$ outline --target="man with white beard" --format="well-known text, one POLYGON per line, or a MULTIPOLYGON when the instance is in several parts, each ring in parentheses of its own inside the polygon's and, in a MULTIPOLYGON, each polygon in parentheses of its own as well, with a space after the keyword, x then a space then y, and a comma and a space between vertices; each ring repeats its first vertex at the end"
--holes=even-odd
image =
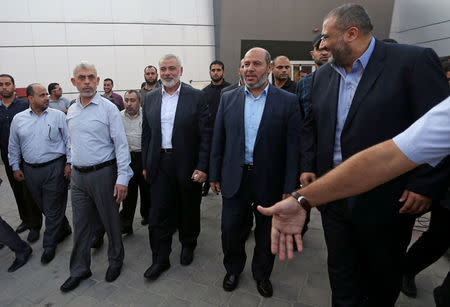
POLYGON ((143 107, 142 136, 142 159, 144 167, 144 175, 150 184, 151 205, 149 217, 149 236, 152 253, 152 264, 143 275, 148 279, 153 280, 170 267, 169 256, 171 251, 172 235, 177 228, 182 248, 180 259, 181 265, 189 265, 193 260, 193 253, 197 243, 197 238, 200 232, 200 216, 201 188, 203 182, 207 179, 211 134, 210 118, 206 96, 203 92, 179 81, 183 71, 180 59, 172 54, 167 54, 159 60, 160 76, 162 83, 161 89, 154 89, 145 96, 143 107))

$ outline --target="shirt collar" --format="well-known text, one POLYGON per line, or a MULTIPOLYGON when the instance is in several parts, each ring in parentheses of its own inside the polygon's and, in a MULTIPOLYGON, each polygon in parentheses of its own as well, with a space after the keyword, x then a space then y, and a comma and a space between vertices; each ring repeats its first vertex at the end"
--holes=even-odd
MULTIPOLYGON (((375 39, 376 38, 372 37, 368 47, 364 53, 355 61, 353 65, 352 70, 356 67, 354 66, 360 64, 364 70, 365 69, 369 61, 374 49, 375 45, 375 39)), ((331 64, 332 67, 339 73, 345 77, 346 73, 344 67, 338 66, 331 64)))
MULTIPOLYGON (((92 103, 97 105, 102 102, 102 98, 103 99, 97 91, 94 96, 88 104, 88 105, 92 103)), ((80 97, 79 95, 76 99, 76 103, 80 105, 79 106, 83 108, 83 105, 81 103, 80 97)), ((106 97, 105 99, 107 99, 106 97)))
POLYGON ((182 85, 180 81, 180 84, 177 90, 171 95, 166 92, 163 85, 162 87, 161 85, 162 91, 162 95, 164 95, 162 96, 167 95, 171 97, 175 96, 179 96, 180 90, 182 85))
POLYGON ((130 116, 126 111, 126 109, 123 110, 124 115, 129 118, 132 119, 134 119, 138 118, 142 111, 142 107, 139 107, 137 114, 132 118, 130 116))
MULTIPOLYGON (((260 94, 258 97, 257 97, 253 99, 258 99, 262 97, 262 95, 268 96, 267 95, 270 82, 269 81, 267 85, 264 89, 260 94)), ((244 88, 246 95, 252 95, 250 96, 254 97, 253 95, 249 90, 247 86, 246 84, 244 88)))
MULTIPOLYGON (((27 110, 28 110, 28 112, 32 115, 36 115, 37 117, 37 115, 31 108, 30 106, 27 110)), ((42 113, 42 114, 47 113, 48 113, 48 108, 49 110, 48 106, 42 113)))

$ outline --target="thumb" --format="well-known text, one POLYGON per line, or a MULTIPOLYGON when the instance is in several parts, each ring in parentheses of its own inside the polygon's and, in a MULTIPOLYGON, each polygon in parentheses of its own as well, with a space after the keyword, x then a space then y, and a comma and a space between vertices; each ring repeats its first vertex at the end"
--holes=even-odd
POLYGON ((272 216, 275 212, 276 211, 272 208, 275 206, 265 208, 259 205, 258 204, 257 209, 261 214, 268 216, 272 216))

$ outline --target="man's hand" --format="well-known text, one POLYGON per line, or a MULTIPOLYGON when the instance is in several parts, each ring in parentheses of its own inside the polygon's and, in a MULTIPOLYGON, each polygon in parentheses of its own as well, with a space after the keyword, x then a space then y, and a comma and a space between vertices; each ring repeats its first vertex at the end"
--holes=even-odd
POLYGON ((431 199, 425 196, 412 192, 408 190, 404 190, 403 194, 399 200, 399 202, 405 202, 403 206, 401 208, 399 212, 401 213, 405 213, 414 214, 422 213, 428 209, 431 205, 432 201, 431 199))
POLYGON ((294 236, 298 251, 301 252, 303 248, 301 234, 306 218, 306 212, 299 204, 296 199, 292 197, 288 197, 271 207, 265 208, 258 206, 257 208, 260 213, 267 216, 272 216, 271 241, 271 250, 273 254, 279 253, 279 259, 284 262, 287 249, 288 260, 290 260, 294 258, 293 249, 293 240, 292 236, 294 236))
POLYGON ((215 193, 217 196, 221 191, 221 189, 220 182, 210 182, 210 187, 213 193, 215 193))
POLYGON ((64 176, 66 180, 69 180, 70 179, 71 171, 71 166, 70 164, 66 164, 65 168, 64 169, 64 176))
POLYGON ((203 172, 198 170, 194 170, 193 175, 192 173, 191 179, 195 182, 201 183, 205 182, 207 178, 207 174, 203 172))
POLYGON ((113 195, 116 199, 116 203, 120 204, 126 197, 127 195, 127 186, 122 185, 120 184, 116 184, 114 188, 114 193, 113 195))
POLYGON ((146 176, 146 171, 147 170, 143 169, 142 174, 145 180, 147 179, 146 176))
POLYGON ((290 195, 291 194, 283 193, 282 196, 282 200, 283 200, 289 197, 290 195))
POLYGON ((17 170, 13 172, 13 175, 16 181, 20 182, 24 180, 25 178, 23 173, 22 170, 17 170))
POLYGON ((309 172, 305 172, 301 174, 300 178, 300 182, 303 187, 305 187, 316 180, 317 178, 315 174, 316 173, 309 172))

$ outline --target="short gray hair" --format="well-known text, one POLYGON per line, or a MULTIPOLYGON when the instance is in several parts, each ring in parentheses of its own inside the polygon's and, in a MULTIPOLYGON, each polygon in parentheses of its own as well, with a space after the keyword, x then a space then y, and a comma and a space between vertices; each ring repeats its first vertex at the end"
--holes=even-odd
POLYGON ((158 63, 159 63, 159 67, 161 65, 161 61, 166 60, 172 59, 176 59, 177 62, 179 67, 182 67, 182 65, 181 61, 179 57, 173 54, 167 54, 163 55, 160 59, 158 63))
POLYGON ((141 95, 139 91, 132 89, 131 90, 127 90, 124 95, 125 96, 127 94, 133 94, 133 92, 136 96, 139 102, 140 100, 141 102, 141 95))
POLYGON ((73 76, 76 77, 76 72, 80 69, 93 69, 97 75, 97 71, 94 65, 92 64, 90 64, 86 61, 82 61, 74 68, 73 72, 73 76))
POLYGON ((356 27, 360 30, 365 34, 369 33, 373 30, 373 26, 371 22, 370 18, 365 9, 360 5, 351 3, 349 4, 345 4, 334 9, 328 13, 324 19, 325 20, 331 17, 336 17, 335 26, 342 31, 344 31, 351 27, 356 27))

